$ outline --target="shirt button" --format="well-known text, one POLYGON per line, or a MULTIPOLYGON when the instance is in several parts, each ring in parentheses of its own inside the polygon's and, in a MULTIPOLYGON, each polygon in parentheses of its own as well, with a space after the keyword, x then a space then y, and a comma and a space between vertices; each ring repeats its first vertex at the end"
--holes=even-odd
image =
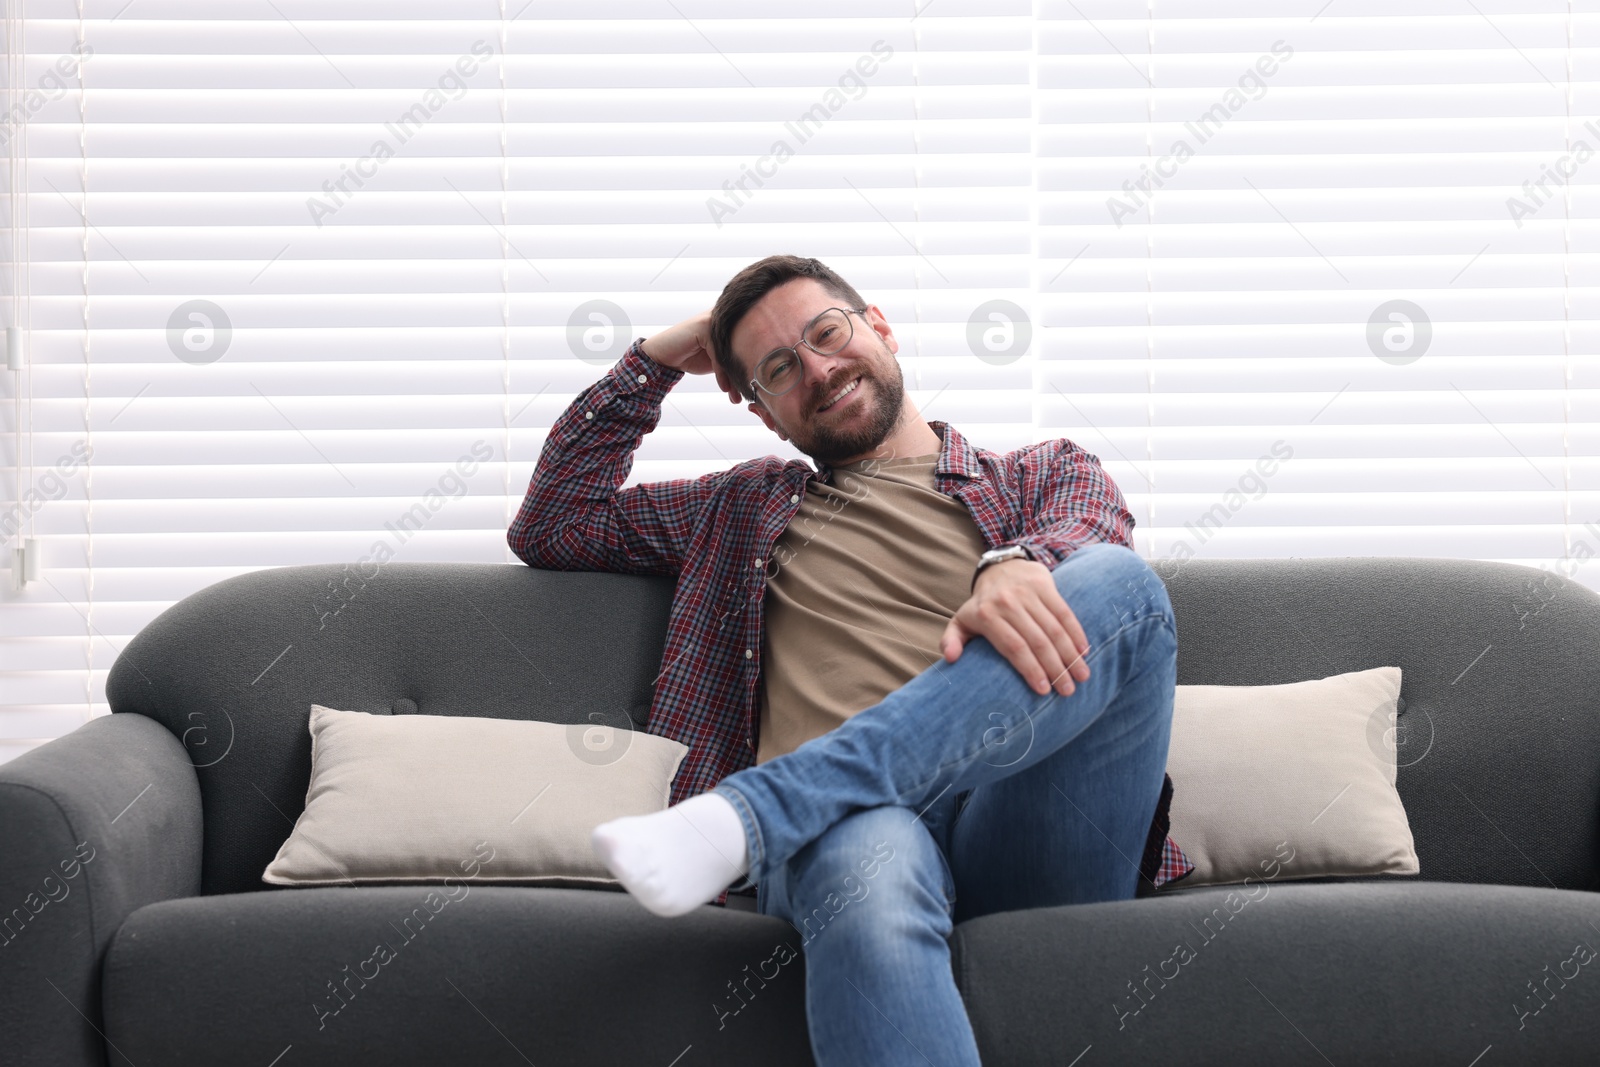
POLYGON ((642 384, 647 382, 647 376, 643 374, 637 375, 637 381, 642 384))
POLYGON ((798 503, 799 499, 799 495, 791 495, 790 500, 791 503, 798 503))
POLYGON ((763 562, 762 558, 757 558, 753 560, 753 565, 758 568, 762 566, 763 562))
POLYGON ((752 650, 747 648, 744 652, 745 659, 750 659, 754 656, 752 650))
POLYGON ((592 420, 594 417, 594 412, 591 410, 585 412, 586 419, 592 420))

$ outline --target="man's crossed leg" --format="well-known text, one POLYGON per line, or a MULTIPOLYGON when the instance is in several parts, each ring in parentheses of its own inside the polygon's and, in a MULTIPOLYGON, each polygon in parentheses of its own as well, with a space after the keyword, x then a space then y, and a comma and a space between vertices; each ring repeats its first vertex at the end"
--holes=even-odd
MULTIPOLYGON (((860 809, 901 806, 919 814, 952 794, 989 813, 985 821, 1023 820, 1032 830, 1026 851, 1045 867, 1045 883, 975 892, 1002 901, 1069 902, 1047 873, 1080 869, 1115 853, 1127 860, 1102 874, 1101 888, 1130 898, 1138 877, 1138 860, 1165 769, 1178 644, 1165 585, 1144 560, 1123 545, 1091 544, 1069 555, 1050 575, 1088 636, 1090 673, 1069 696, 1036 693, 989 641, 974 637, 954 664, 937 662, 873 706, 793 751, 725 777, 711 790, 658 813, 625 817, 594 827, 594 849, 626 889, 658 915, 680 915, 710 901, 743 874, 759 884, 838 821, 860 809), (1034 796, 1049 771, 1026 775, 1069 745, 1076 786, 1084 795, 1057 797, 1063 807, 1083 806, 1080 822, 1057 813, 1014 812, 1007 793, 1034 796), (1148 801, 1126 810, 1121 785, 1095 784, 1125 773, 1129 760, 1139 761, 1145 779, 1133 794, 1148 801), (1124 841, 1111 831, 1132 826, 1144 819, 1124 841), (1118 793, 1108 807, 1098 789, 1118 793)), ((970 862, 993 865, 994 849, 973 842, 970 862)))
MULTIPOLYGON (((808 1024, 814 1057, 821 1065, 978 1064, 977 1046, 953 977, 947 939, 956 922, 997 911, 1132 898, 1137 887, 1138 865, 1164 775, 1175 670, 1175 641, 1155 640, 1145 654, 1148 661, 1073 740, 1035 762, 1037 734, 992 735, 980 761, 1011 774, 959 793, 949 789, 920 811, 897 805, 860 809, 844 817, 759 883, 758 908, 796 926, 806 958, 808 1024)), ((1081 586, 1070 590, 1075 607, 1091 594, 1081 586)), ((1143 611, 1131 600, 1124 624, 1143 611)), ((1091 644, 1104 648, 1104 635, 1091 631, 1091 644)), ((1098 566, 1088 584, 1105 577, 1098 566)))

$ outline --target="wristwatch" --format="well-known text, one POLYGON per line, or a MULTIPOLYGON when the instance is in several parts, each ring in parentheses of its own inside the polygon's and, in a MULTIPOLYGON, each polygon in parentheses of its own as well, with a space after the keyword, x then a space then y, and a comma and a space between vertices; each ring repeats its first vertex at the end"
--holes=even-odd
POLYGON ((973 576, 972 587, 975 588, 977 578, 984 568, 993 564, 1014 559, 1033 559, 1032 553, 1022 545, 1011 545, 987 550, 981 554, 973 576))

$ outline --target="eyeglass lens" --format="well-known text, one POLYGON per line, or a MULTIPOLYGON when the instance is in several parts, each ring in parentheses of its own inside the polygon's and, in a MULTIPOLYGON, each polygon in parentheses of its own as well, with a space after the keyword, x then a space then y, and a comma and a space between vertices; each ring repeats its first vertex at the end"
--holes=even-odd
MULTIPOLYGON (((853 330, 847 315, 838 309, 830 309, 812 322, 806 331, 804 339, 806 344, 819 355, 831 355, 842 349, 850 340, 853 330)), ((757 380, 763 388, 776 395, 786 392, 800 379, 800 358, 793 348, 785 348, 769 355, 757 370, 757 380)))

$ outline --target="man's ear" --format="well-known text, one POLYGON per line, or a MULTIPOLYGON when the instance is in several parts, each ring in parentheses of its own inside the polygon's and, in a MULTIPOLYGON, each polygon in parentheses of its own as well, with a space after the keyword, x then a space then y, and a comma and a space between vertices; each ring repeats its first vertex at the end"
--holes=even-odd
POLYGON ((875 305, 868 305, 865 312, 868 324, 879 336, 881 341, 892 353, 897 354, 899 346, 890 326, 879 308, 875 305), (878 328, 881 323, 883 328, 878 328))

